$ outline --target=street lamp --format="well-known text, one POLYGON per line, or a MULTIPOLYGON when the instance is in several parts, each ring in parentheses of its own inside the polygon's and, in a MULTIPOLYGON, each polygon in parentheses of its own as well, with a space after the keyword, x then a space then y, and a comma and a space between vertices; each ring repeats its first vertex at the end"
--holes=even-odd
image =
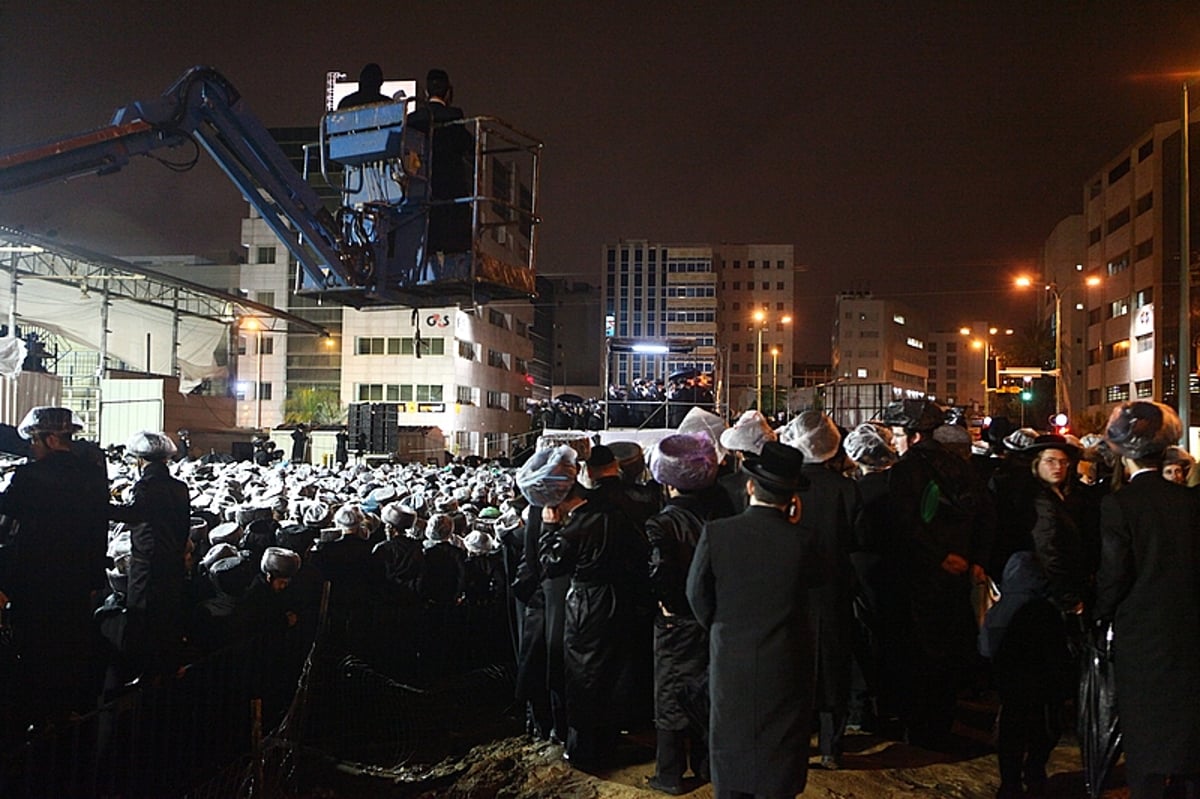
MULTIPOLYGON (((1055 396, 1054 401, 1056 414, 1062 412, 1062 404, 1061 399, 1062 391, 1061 347, 1062 297, 1061 292, 1056 282, 1052 281, 1044 285, 1046 291, 1050 291, 1055 301, 1054 320, 1054 367, 1051 373, 1054 377, 1055 383, 1055 396)), ((1033 286, 1033 282, 1028 276, 1020 276, 1014 281, 1018 287, 1027 288, 1033 286)))
POLYGON ((1178 396, 1178 409, 1182 430, 1181 446, 1186 450, 1190 450, 1190 395, 1191 355, 1191 299, 1190 188, 1189 155, 1189 102, 1188 97, 1189 79, 1182 82, 1182 98, 1180 176, 1181 185, 1180 204, 1180 253, 1179 276, 1180 293, 1179 308, 1179 334, 1177 362, 1178 396))
MULTIPOLYGON (((985 332, 979 333, 977 338, 972 338, 970 342, 971 349, 983 352, 983 375, 984 395, 983 412, 985 417, 990 416, 990 394, 1000 386, 994 387, 990 385, 988 370, 992 359, 991 344, 992 338, 1001 333, 1000 329, 994 326, 989 326, 985 332)), ((974 332, 970 327, 963 326, 959 331, 962 336, 972 336, 974 332)), ((1007 328, 1002 332, 1008 336, 1012 336, 1014 332, 1012 328, 1007 328)), ((999 381, 999 363, 997 363, 997 384, 999 381)))
MULTIPOLYGON (((763 347, 762 336, 768 317, 765 311, 758 310, 754 312, 753 317, 757 325, 756 370, 756 406, 761 414, 763 407, 762 396, 762 381, 763 361, 762 357, 763 347)), ((789 324, 792 320, 791 315, 783 315, 779 321, 783 324, 789 324)))

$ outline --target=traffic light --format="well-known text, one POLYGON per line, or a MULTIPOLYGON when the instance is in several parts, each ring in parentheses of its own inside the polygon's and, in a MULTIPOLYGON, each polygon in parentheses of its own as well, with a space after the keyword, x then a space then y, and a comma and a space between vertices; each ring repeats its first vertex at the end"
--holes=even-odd
POLYGON ((1059 413, 1051 415, 1049 419, 1051 428, 1059 435, 1064 436, 1070 432, 1069 417, 1064 413, 1059 413))
POLYGON ((1032 389, 1028 388, 1023 388, 1020 393, 1020 398, 1022 402, 1027 402, 1032 401, 1033 395, 1032 389))
POLYGON ((985 389, 992 390, 999 387, 998 373, 999 363, 998 358, 993 356, 988 359, 986 363, 985 389))

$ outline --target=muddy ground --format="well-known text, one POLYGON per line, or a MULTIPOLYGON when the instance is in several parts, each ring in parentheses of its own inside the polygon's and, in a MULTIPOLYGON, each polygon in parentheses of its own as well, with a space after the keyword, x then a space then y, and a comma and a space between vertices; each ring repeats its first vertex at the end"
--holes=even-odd
MULTIPOLYGON (((433 768, 382 787, 377 775, 342 773, 347 780, 324 796, 385 796, 389 799, 526 799, 553 797, 557 799, 650 799, 666 796, 648 788, 644 782, 653 772, 653 733, 627 737, 620 753, 623 766, 609 772, 585 773, 572 768, 563 760, 561 747, 516 734, 474 746, 464 756, 448 758, 433 768)), ((962 751, 953 755, 936 753, 869 734, 850 733, 840 771, 829 771, 818 768, 814 757, 804 797, 823 799, 885 799, 889 797, 937 797, 941 799, 992 799, 998 786, 996 757, 979 731, 963 730, 962 751)), ((1062 741, 1050 761, 1050 797, 1086 797, 1078 747, 1072 736, 1062 741)), ((711 784, 692 784, 689 798, 710 799, 713 795, 711 784)), ((1103 799, 1123 799, 1129 794, 1121 787, 1106 791, 1103 799)), ((1114 782, 1122 785, 1122 772, 1119 768, 1114 782)))

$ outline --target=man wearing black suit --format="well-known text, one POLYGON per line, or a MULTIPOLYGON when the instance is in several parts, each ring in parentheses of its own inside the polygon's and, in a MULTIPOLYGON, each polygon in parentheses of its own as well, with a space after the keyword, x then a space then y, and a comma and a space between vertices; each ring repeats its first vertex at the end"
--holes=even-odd
POLYGON ((408 115, 407 122, 410 128, 430 136, 431 163, 430 190, 431 203, 428 230, 428 250, 435 252, 463 252, 471 249, 471 205, 466 203, 451 203, 452 199, 472 196, 474 184, 473 164, 475 140, 465 125, 452 123, 465 118, 462 109, 452 105, 453 89, 446 71, 432 68, 426 76, 427 102, 408 115))
POLYGON ((805 789, 813 704, 814 638, 808 618, 809 590, 821 583, 824 566, 813 536, 800 527, 799 491, 809 485, 801 470, 805 460, 800 450, 769 440, 757 460, 742 463, 750 506, 740 515, 707 522, 697 545, 687 580, 686 595, 698 621, 710 634, 710 765, 715 797, 725 799, 754 796, 789 799, 805 789))
POLYGON ((1196 795, 1200 782, 1200 653, 1200 494, 1160 476, 1163 451, 1181 437, 1182 425, 1174 410, 1158 402, 1125 402, 1113 411, 1105 433, 1110 446, 1121 455, 1132 479, 1120 490, 1104 497, 1101 507, 1101 560, 1097 583, 1096 619, 1113 622, 1114 670, 1131 799, 1163 798, 1166 778, 1186 787, 1188 797, 1196 795))

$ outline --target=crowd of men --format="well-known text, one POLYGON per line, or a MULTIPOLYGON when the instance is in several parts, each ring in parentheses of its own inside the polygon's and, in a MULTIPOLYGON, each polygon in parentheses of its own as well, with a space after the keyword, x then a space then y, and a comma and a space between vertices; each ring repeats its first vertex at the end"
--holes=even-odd
POLYGON ((530 404, 527 408, 533 429, 586 430, 599 431, 609 427, 677 427, 690 409, 695 406, 711 409, 715 402, 710 374, 691 369, 675 374, 667 381, 637 378, 628 386, 610 385, 604 400, 568 394, 530 404))
POLYGON ((187 661, 274 626, 313 632, 326 595, 331 628, 349 650, 393 673, 433 681, 451 668, 514 659, 529 733, 561 743, 572 766, 601 770, 615 761, 623 732, 654 724, 657 749, 652 789, 678 795, 711 778, 716 797, 793 796, 805 787, 812 733, 822 768, 841 768, 846 730, 867 729, 937 751, 950 751, 959 690, 978 688, 986 656, 1004 704, 999 733, 1000 799, 1044 791, 1047 761, 1060 733, 1050 722, 1078 679, 1068 652, 1097 623, 1111 626, 1132 797, 1161 796, 1168 781, 1192 786, 1200 765, 1200 555, 1200 494, 1184 486, 1191 459, 1177 448, 1179 417, 1157 402, 1128 402, 1116 408, 1104 434, 1083 442, 993 422, 982 450, 959 421, 929 400, 892 403, 878 420, 845 432, 819 411, 804 412, 777 430, 755 410, 731 425, 699 407, 647 452, 631 442, 548 439, 519 470, 491 464, 448 466, 206 462, 181 458, 168 435, 147 431, 127 444, 131 461, 106 466, 98 451, 72 440, 80 427, 66 408, 35 408, 18 429, 31 448, 0 500, 7 526, 0 561, 0 601, 10 602, 21 658, 10 728, 56 722, 94 706, 100 689, 86 653, 98 628, 105 636, 108 687, 142 678, 171 679, 187 661))
POLYGON ((1132 797, 1162 796, 1166 784, 1193 786, 1200 769, 1200 704, 1193 689, 1200 659, 1200 495, 1178 483, 1191 459, 1176 447, 1180 426, 1171 408, 1152 402, 1125 403, 1115 410, 1104 434, 1083 442, 993 421, 981 446, 961 422, 931 401, 894 402, 878 420, 844 432, 820 412, 804 412, 777 431, 754 410, 729 427, 699 408, 648 453, 649 483, 638 451, 580 441, 542 450, 518 472, 517 483, 531 504, 517 594, 524 620, 520 684, 533 734, 563 742, 568 760, 586 770, 612 763, 621 732, 652 713, 657 733, 656 769, 649 787, 678 795, 711 778, 717 797, 792 797, 806 786, 810 734, 816 734, 820 766, 841 768, 845 731, 864 728, 942 753, 962 748, 953 731, 957 697, 993 680, 1003 700, 999 730, 1000 799, 1045 793, 1047 760, 1061 734, 1057 722, 1080 677, 1074 654, 1087 636, 1113 634, 1117 640, 1116 677, 1132 797))

